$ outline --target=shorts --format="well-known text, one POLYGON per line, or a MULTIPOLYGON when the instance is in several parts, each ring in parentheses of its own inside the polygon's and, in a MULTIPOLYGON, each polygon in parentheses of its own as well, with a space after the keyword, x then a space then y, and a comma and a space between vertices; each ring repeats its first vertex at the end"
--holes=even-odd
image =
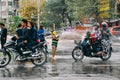
POLYGON ((57 42, 52 42, 52 46, 58 47, 57 46, 58 43, 57 42))

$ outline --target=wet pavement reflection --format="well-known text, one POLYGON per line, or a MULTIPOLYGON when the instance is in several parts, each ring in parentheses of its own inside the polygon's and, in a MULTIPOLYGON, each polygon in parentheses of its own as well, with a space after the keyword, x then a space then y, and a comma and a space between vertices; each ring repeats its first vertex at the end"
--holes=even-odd
MULTIPOLYGON (((75 80, 95 80, 120 80, 120 57, 119 50, 120 52, 119 46, 113 46, 113 50, 112 57, 111 56, 110 60, 106 61, 105 62, 100 59, 96 58, 87 58, 85 57, 82 62, 74 62, 74 61, 71 55, 72 50, 75 45, 73 42, 74 41, 69 41, 69 43, 67 43, 67 45, 62 44, 57 47, 61 49, 57 51, 57 53, 56 60, 52 60, 51 58, 48 58, 48 60, 45 65, 41 66, 35 66, 29 62, 24 64, 22 63, 17 63, 11 62, 8 66, 4 68, 0 68, 0 78, 2 80, 1 78, 10 78, 8 79, 2 79, 5 80, 75 80), (106 79, 101 79, 104 78, 106 79), (57 78, 59 79, 56 79, 57 78), (107 79, 108 78, 110 79, 107 79)), ((64 41, 65 44, 68 41, 64 41)), ((63 43, 62 41, 61 43, 63 43)))
POLYGON ((81 74, 85 76, 86 77, 96 77, 94 76, 98 75, 102 77, 102 75, 107 75, 115 77, 119 79, 120 79, 119 74, 120 76, 120 63, 119 63, 116 65, 115 65, 110 61, 102 62, 104 61, 98 60, 90 60, 86 62, 87 61, 83 62, 85 61, 79 62, 75 62, 71 59, 58 59, 54 61, 53 60, 49 60, 45 65, 40 67, 38 66, 30 66, 33 65, 28 63, 26 64, 19 64, 11 65, 5 68, 1 68, 0 71, 0 77, 4 77, 4 78, 8 77, 8 78, 12 77, 17 78, 15 79, 17 80, 18 77, 19 78, 38 78, 42 79, 46 78, 62 76, 67 74, 68 75, 79 74, 77 75, 81 74))

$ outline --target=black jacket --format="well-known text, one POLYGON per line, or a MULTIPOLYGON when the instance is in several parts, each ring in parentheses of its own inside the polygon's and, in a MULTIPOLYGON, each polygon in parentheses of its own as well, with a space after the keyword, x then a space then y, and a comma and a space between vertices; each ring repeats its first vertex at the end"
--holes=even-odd
POLYGON ((1 41, 5 42, 4 41, 6 42, 7 38, 7 29, 6 28, 2 28, 1 31, 1 41))
MULTIPOLYGON (((18 37, 23 36, 23 29, 18 28, 16 31, 16 33, 18 37)), ((18 43, 22 42, 22 40, 20 39, 18 39, 17 42, 18 43)))
POLYGON ((38 36, 37 31, 35 28, 31 28, 30 31, 30 36, 32 40, 33 41, 37 41, 38 40, 38 36))
POLYGON ((30 33, 30 29, 28 29, 27 27, 23 29, 23 36, 20 36, 19 39, 25 41, 23 40, 27 40, 27 42, 31 42, 30 33))

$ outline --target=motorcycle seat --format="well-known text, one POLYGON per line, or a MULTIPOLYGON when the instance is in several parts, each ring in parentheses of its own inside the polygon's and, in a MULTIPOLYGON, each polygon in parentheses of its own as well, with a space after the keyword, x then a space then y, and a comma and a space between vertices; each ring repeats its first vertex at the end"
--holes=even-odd
POLYGON ((40 43, 34 46, 33 48, 42 47, 43 46, 45 42, 40 42, 40 43))

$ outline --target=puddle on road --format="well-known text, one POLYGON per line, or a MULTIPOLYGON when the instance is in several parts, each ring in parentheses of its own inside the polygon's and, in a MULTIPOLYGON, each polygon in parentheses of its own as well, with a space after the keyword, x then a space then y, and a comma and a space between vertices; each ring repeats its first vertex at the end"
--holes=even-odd
POLYGON ((93 75, 100 74, 105 74, 117 77, 120 79, 120 75, 119 77, 120 73, 120 67, 119 69, 120 65, 120 64, 117 64, 117 66, 113 66, 115 65, 113 64, 109 61, 105 62, 101 61, 95 61, 97 62, 94 61, 89 63, 79 62, 74 62, 73 65, 73 70, 75 74, 95 74, 93 75))
POLYGON ((120 69, 120 65, 119 61, 115 64, 114 62, 108 61, 104 62, 101 60, 92 59, 86 60, 82 62, 72 62, 75 61, 71 58, 60 57, 61 58, 58 58, 54 61, 50 60, 52 59, 48 60, 48 61, 45 65, 41 67, 37 66, 31 66, 32 64, 21 65, 17 64, 11 64, 9 65, 5 68, 0 68, 0 77, 6 77, 23 78, 43 78, 54 77, 63 76, 67 74, 68 75, 72 75, 77 74, 77 75, 81 74, 86 76, 87 77, 92 77, 97 75, 98 74, 107 75, 116 77, 120 79, 120 69), (92 74, 94 75, 91 75, 92 74))
POLYGON ((20 66, 18 65, 12 68, 1 68, 0 71, 0 77, 14 77, 25 78, 29 77, 27 78, 32 78, 36 77, 41 78, 52 77, 56 77, 61 75, 70 74, 68 75, 75 74, 83 74, 87 76, 85 77, 91 77, 96 75, 97 74, 104 74, 112 76, 116 76, 116 77, 120 78, 119 76, 120 74, 120 68, 117 67, 120 67, 120 64, 117 65, 119 66, 114 66, 110 65, 112 64, 110 61, 106 62, 100 61, 96 61, 86 62, 88 63, 84 62, 73 62, 70 60, 65 60, 59 59, 61 60, 57 60, 54 62, 50 62, 46 63, 46 65, 42 67, 38 67, 36 66, 32 67, 26 66, 22 65, 24 66, 20 66), (88 74, 93 74, 92 76, 88 74))

